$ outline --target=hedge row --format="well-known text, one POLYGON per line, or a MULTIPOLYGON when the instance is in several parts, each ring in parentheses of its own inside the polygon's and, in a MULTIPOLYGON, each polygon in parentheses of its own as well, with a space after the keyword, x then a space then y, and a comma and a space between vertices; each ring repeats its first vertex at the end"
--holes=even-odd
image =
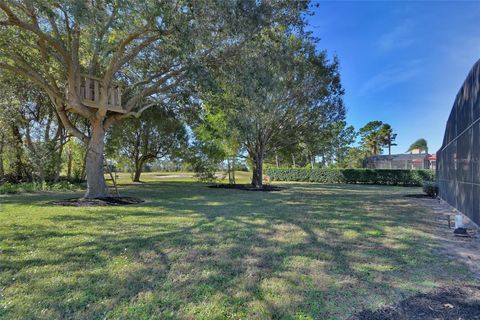
POLYGON ((329 184, 337 184, 341 183, 352 184, 370 184, 389 185, 422 186, 424 181, 434 181, 434 172, 430 170, 400 170, 378 169, 326 169, 282 168, 267 168, 264 173, 273 181, 290 181, 313 182, 329 184))

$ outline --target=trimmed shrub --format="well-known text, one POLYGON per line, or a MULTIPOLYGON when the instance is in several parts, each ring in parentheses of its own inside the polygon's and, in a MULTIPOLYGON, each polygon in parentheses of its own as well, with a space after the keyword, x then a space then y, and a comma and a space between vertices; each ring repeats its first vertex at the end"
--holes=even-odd
POLYGON ((314 182, 328 184, 337 184, 341 183, 352 184, 368 184, 391 185, 414 186, 422 186, 424 181, 430 181, 434 180, 434 172, 429 170, 400 170, 378 169, 331 169, 327 168, 315 169, 291 168, 267 168, 264 173, 269 176, 272 181, 287 181, 314 182))
POLYGON ((433 198, 435 198, 438 196, 439 190, 437 183, 433 181, 425 181, 423 185, 423 191, 429 196, 433 198))

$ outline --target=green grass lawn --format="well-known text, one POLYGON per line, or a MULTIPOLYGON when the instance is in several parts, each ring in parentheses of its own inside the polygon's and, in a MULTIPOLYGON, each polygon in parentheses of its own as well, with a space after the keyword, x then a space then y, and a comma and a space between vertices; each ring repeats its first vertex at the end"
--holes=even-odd
POLYGON ((100 207, 78 208, 49 206, 46 201, 72 197, 81 193, 55 193, 8 195, 0 195, 0 319, 316 319, 344 319, 363 308, 375 308, 439 286, 473 280, 465 267, 432 252, 439 244, 428 226, 429 211, 411 204, 404 194, 421 192, 417 188, 299 184, 289 184, 287 190, 271 193, 207 188, 202 184, 183 182, 154 182, 153 177, 148 184, 122 187, 121 194, 145 198, 144 204, 119 207, 100 207))
MULTIPOLYGON (((141 176, 141 181, 145 183, 154 182, 191 182, 195 181, 194 173, 190 172, 144 172, 141 176)), ((243 184, 251 182, 251 172, 236 171, 235 174, 236 179, 236 183, 243 184)), ((131 184, 131 173, 117 172, 118 183, 123 184, 131 184)), ((226 178, 220 179, 219 182, 228 183, 228 176, 223 172, 218 172, 217 176, 226 178)))

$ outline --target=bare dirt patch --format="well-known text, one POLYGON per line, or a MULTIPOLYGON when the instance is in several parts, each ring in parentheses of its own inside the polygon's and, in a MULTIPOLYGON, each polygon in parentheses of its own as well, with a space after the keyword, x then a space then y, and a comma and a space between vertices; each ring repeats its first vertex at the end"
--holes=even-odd
MULTIPOLYGON (((474 274, 480 281, 480 244, 479 231, 478 227, 465 216, 466 228, 467 226, 468 237, 460 237, 455 235, 453 227, 455 215, 459 212, 445 202, 430 198, 424 198, 422 199, 410 199, 417 205, 429 208, 432 212, 430 225, 433 233, 437 236, 437 240, 440 245, 438 247, 439 254, 443 254, 450 259, 460 261, 467 265, 474 274), (449 226, 449 219, 451 225, 449 226)), ((480 308, 478 312, 480 313, 480 308)))
POLYGON ((144 201, 143 199, 131 197, 105 197, 103 198, 88 199, 84 198, 74 198, 61 200, 57 200, 48 202, 48 204, 62 206, 86 207, 87 206, 117 206, 134 204, 143 203, 144 201))
POLYGON ((430 196, 426 194, 408 194, 404 195, 404 197, 408 198, 425 199, 435 199, 430 196))
POLYGON ((392 306, 387 307, 374 311, 365 310, 351 317, 350 320, 388 320, 392 319, 399 320, 435 320, 440 319, 445 320, 474 319, 480 319, 480 286, 469 286, 460 288, 450 287, 438 289, 426 294, 419 294, 408 298, 392 306))

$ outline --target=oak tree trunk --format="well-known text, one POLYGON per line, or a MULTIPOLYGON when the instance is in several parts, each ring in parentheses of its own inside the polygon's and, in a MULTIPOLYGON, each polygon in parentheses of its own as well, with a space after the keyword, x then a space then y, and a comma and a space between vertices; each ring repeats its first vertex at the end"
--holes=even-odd
POLYGON ((259 189, 263 188, 263 156, 262 152, 256 152, 253 157, 253 167, 252 184, 254 187, 259 189))
POLYGON ((135 165, 135 170, 133 180, 133 182, 140 182, 140 179, 143 167, 143 163, 142 161, 138 161, 140 162, 135 165))
POLYGON ((138 169, 136 170, 135 171, 133 181, 134 182, 140 182, 140 179, 142 171, 138 169))
POLYGON ((87 147, 86 164, 87 192, 86 190, 85 198, 99 198, 108 196, 105 183, 104 174, 104 162, 105 132, 102 121, 95 120, 91 124, 91 137, 87 147))

